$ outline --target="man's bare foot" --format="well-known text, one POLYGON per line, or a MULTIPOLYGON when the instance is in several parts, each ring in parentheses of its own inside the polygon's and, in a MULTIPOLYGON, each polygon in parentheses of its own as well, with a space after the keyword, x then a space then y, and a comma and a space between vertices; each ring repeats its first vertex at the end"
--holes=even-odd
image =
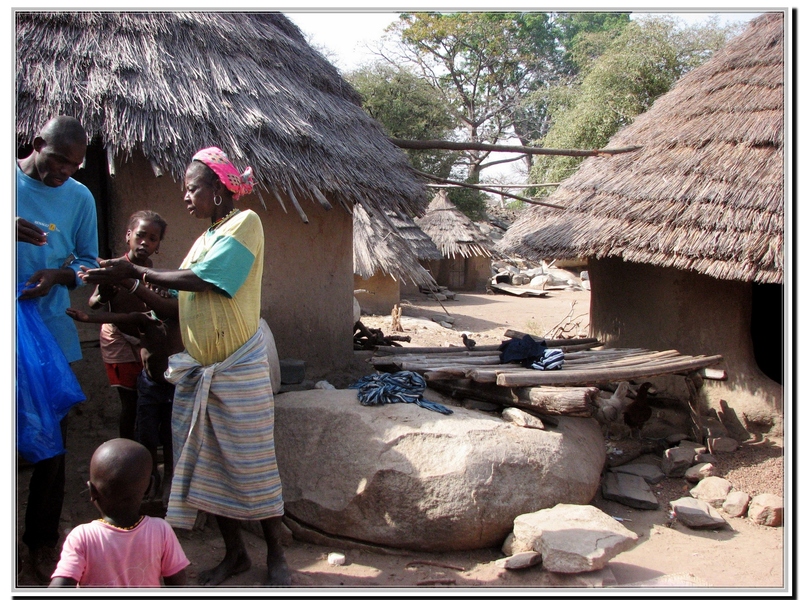
POLYGON ((241 573, 247 570, 251 567, 251 562, 249 556, 245 553, 241 554, 237 554, 232 557, 226 556, 219 565, 211 569, 199 573, 197 577, 198 584, 202 586, 217 586, 230 577, 236 574, 241 573))
POLYGON ((287 563, 284 556, 277 557, 272 560, 271 561, 268 555, 267 563, 268 575, 268 585, 273 586, 277 586, 288 587, 292 585, 291 577, 287 563))

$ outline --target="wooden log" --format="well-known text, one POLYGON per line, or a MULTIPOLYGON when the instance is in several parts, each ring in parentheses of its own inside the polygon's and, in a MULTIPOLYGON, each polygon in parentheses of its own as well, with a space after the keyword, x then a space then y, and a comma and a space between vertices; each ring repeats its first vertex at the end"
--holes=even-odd
POLYGON ((551 415, 543 412, 532 406, 518 402, 509 388, 500 388, 495 385, 482 385, 468 379, 455 379, 446 381, 434 380, 429 382, 429 387, 447 396, 460 400, 466 400, 470 399, 482 401, 507 407, 515 407, 525 410, 541 419, 544 423, 553 426, 558 426, 558 420, 551 415))
MULTIPOLYGON (((445 361, 453 359, 461 359, 471 357, 481 359, 485 357, 493 357, 499 360, 500 352, 492 351, 468 351, 464 350, 451 353, 428 354, 406 353, 399 354, 390 352, 386 353, 376 351, 375 355, 369 361, 376 365, 385 364, 391 364, 399 361, 422 360, 440 360, 445 361)), ((389 346, 389 350, 394 349, 389 346)))
POLYGON ((597 338, 581 338, 559 339, 549 339, 516 330, 509 329, 504 333, 504 337, 515 338, 519 339, 529 334, 534 340, 546 343, 548 347, 554 347, 582 344, 598 342, 597 338))
POLYGON ((445 347, 410 347, 386 348, 382 348, 379 355, 396 354, 401 354, 405 353, 412 354, 445 354, 449 353, 491 351, 499 353, 499 344, 493 345, 477 345, 471 351, 467 351, 465 347, 461 346, 445 347))
POLYGON ((669 374, 688 373, 723 360, 721 355, 714 356, 682 357, 657 363, 604 369, 567 369, 547 371, 540 371, 528 369, 518 372, 499 373, 496 380, 498 385, 506 387, 517 387, 545 385, 593 384, 669 374))
POLYGON ((471 367, 437 367, 437 368, 420 371, 423 375, 426 381, 456 379, 465 378, 471 367))
POLYGON ((585 369, 597 369, 618 368, 651 363, 669 358, 681 356, 676 350, 662 352, 611 358, 590 361, 588 360, 566 362, 566 357, 564 368, 573 368, 574 366, 585 369))
POLYGON ((548 344, 548 348, 557 348, 562 350, 566 354, 582 350, 587 350, 591 348, 595 348, 603 345, 601 342, 597 341, 583 344, 569 344, 571 345, 548 344))
POLYGON ((472 399, 484 401, 500 405, 511 405, 515 400, 514 396, 510 388, 501 388, 495 385, 484 385, 467 378, 462 378, 447 380, 431 380, 429 387, 447 396, 458 399, 472 399))
POLYGON ((475 369, 468 372, 466 376, 475 381, 481 383, 496 383, 499 374, 504 373, 528 373, 532 370, 517 364, 506 364, 501 367, 503 368, 489 369, 475 369))
POLYGON ((526 387, 510 388, 515 399, 515 405, 527 406, 545 414, 589 417, 593 415, 592 405, 599 392, 597 387, 559 387, 543 386, 541 387, 526 387))

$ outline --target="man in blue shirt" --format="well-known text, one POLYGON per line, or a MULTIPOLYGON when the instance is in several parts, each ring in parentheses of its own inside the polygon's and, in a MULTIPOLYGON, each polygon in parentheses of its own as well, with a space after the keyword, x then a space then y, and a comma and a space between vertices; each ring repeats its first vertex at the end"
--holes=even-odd
MULTIPOLYGON (((79 121, 71 117, 61 116, 49 120, 35 137, 31 154, 19 160, 16 174, 17 284, 27 284, 20 297, 38 299, 38 309, 46 326, 53 334, 68 361, 73 362, 82 358, 79 339, 74 322, 64 311, 70 306, 69 291, 83 282, 76 275, 82 265, 92 268, 98 264, 97 218, 94 199, 89 189, 71 177, 83 163, 87 145, 87 135, 79 121)), ((36 463, 31 477, 23 540, 29 550, 34 573, 43 583, 48 582, 57 558, 56 546, 59 540, 59 524, 65 489, 65 461, 62 455, 36 463)), ((62 436, 66 444, 66 416, 61 424, 62 436)))

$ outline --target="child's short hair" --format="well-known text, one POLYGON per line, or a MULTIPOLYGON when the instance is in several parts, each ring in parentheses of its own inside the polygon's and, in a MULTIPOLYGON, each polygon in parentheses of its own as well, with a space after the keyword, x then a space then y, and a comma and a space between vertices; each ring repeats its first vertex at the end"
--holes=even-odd
POLYGON ((161 229, 161 239, 164 239, 167 226, 166 222, 157 212, 150 210, 143 210, 133 213, 131 216, 128 223, 128 230, 132 230, 137 223, 141 221, 149 221, 158 225, 161 229))

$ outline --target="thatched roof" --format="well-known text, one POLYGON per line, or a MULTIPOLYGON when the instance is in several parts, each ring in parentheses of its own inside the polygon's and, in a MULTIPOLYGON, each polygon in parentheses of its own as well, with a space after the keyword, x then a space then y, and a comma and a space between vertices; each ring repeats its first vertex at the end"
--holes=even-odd
POLYGON ((442 255, 438 248, 431 238, 417 225, 413 219, 402 213, 398 213, 394 211, 387 211, 386 215, 392 225, 396 228, 400 235, 410 246, 415 257, 419 260, 438 260, 442 259, 442 255))
POLYGON ((550 196, 549 201, 569 208, 564 212, 533 206, 509 228, 499 245, 502 250, 530 258, 619 257, 629 261, 694 271, 720 279, 774 283, 783 282, 784 184, 784 14, 767 13, 753 20, 747 29, 704 64, 684 76, 645 113, 610 139, 608 147, 643 146, 639 151, 607 157, 591 157, 550 196))
POLYGON ((44 12, 16 11, 16 130, 20 146, 30 143, 41 125, 57 113, 78 117, 94 141, 101 143, 114 158, 110 168, 123 163, 135 150, 141 150, 153 165, 180 181, 194 151, 212 145, 222 147, 239 167, 250 165, 263 188, 277 194, 288 207, 302 193, 325 205, 328 201, 349 207, 358 201, 379 213, 389 208, 412 214, 421 214, 425 203, 424 186, 413 175, 405 154, 391 143, 379 124, 361 109, 359 96, 333 65, 307 44, 302 33, 284 14, 273 12, 44 12))
POLYGON ((354 273, 365 279, 369 279, 379 271, 403 283, 410 282, 417 285, 424 284, 432 286, 436 285, 434 278, 419 262, 411 243, 392 225, 392 221, 401 219, 398 214, 388 220, 372 218, 362 206, 356 205, 353 211, 353 253, 354 273))
POLYGON ((439 249, 444 258, 452 258, 459 255, 467 258, 477 256, 484 256, 492 259, 495 255, 494 243, 480 228, 463 213, 448 199, 444 190, 439 190, 428 206, 424 215, 414 220, 419 226, 433 241, 439 249))

